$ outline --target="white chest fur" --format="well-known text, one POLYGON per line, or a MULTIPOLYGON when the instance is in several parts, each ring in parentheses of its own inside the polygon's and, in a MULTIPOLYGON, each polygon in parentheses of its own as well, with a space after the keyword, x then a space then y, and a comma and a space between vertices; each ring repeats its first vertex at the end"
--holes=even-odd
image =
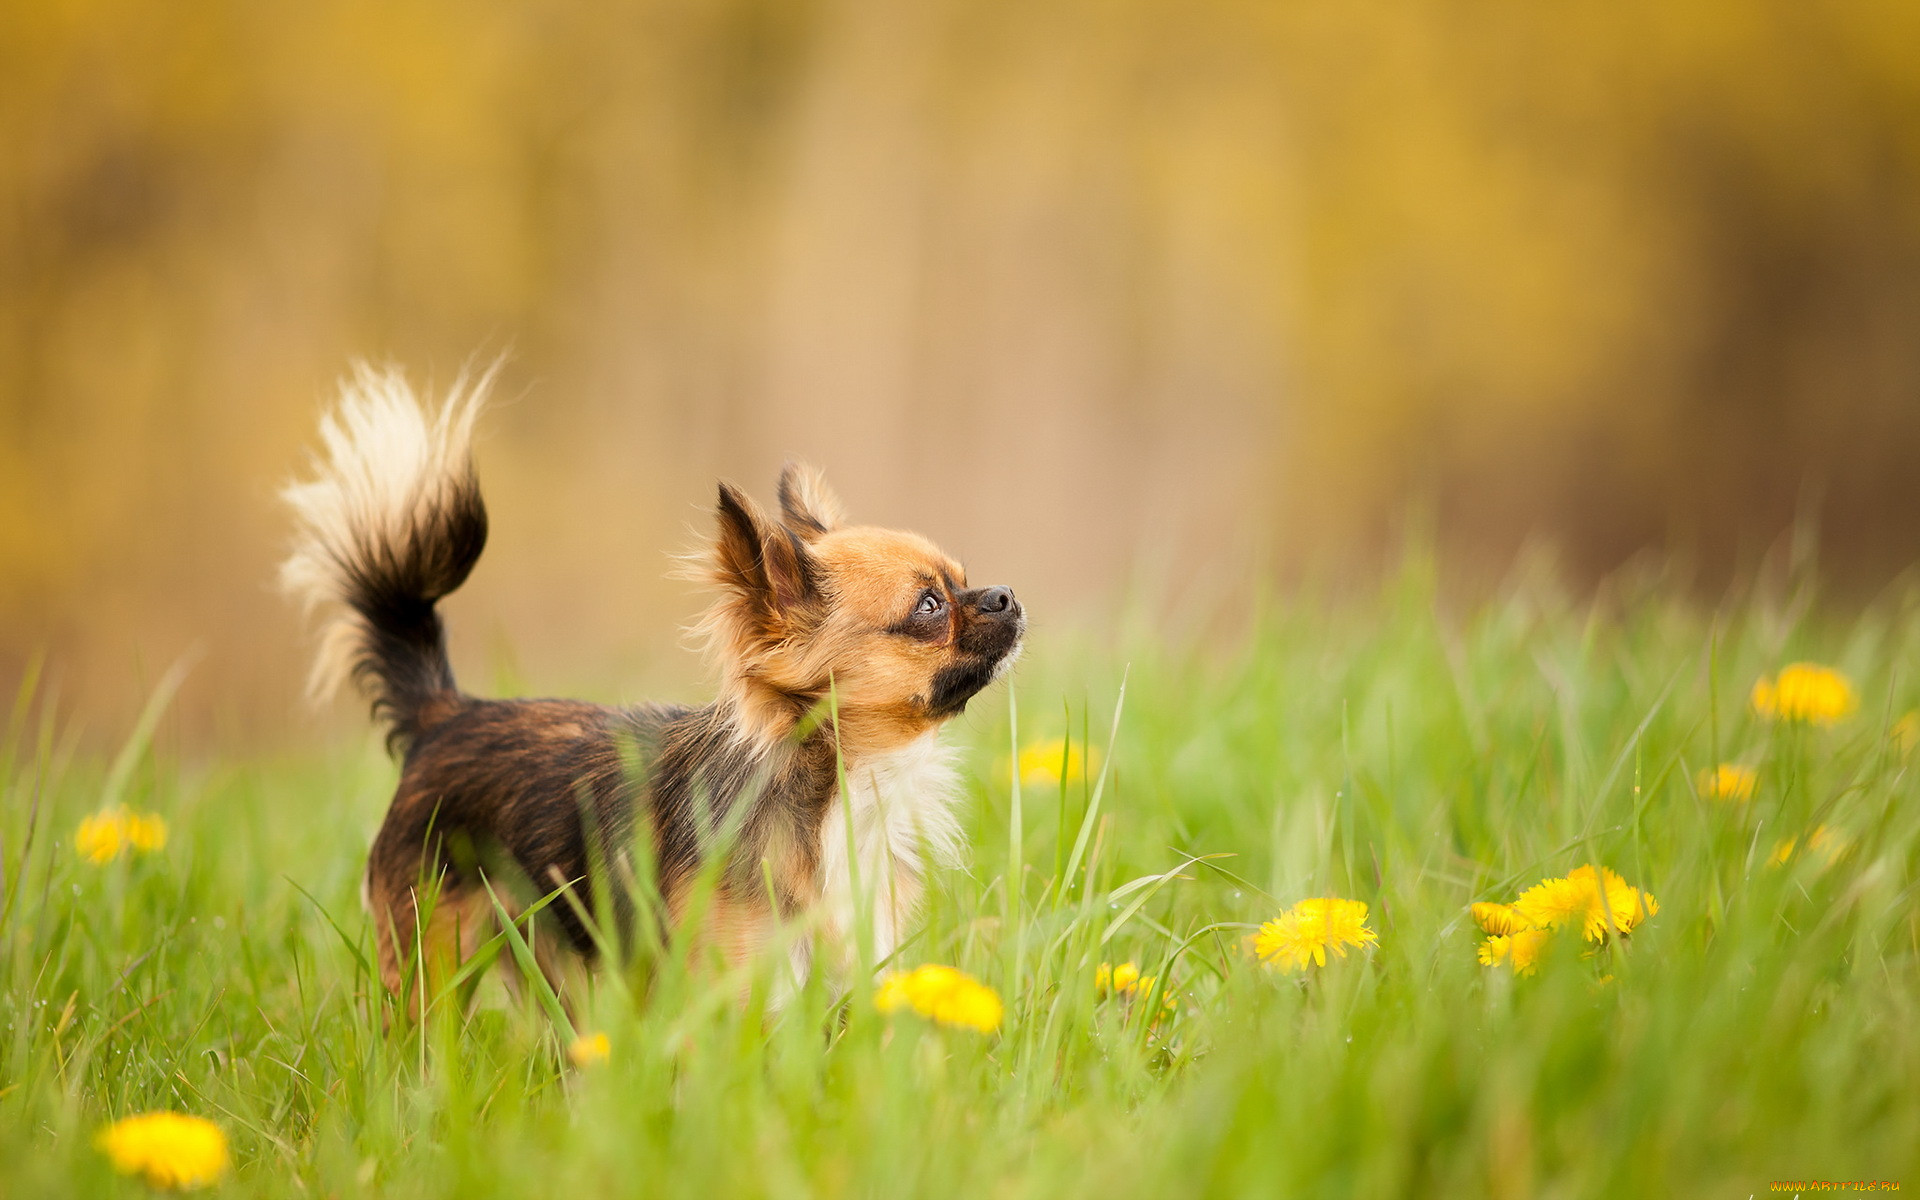
POLYGON ((926 871, 933 866, 957 866, 961 848, 961 831, 955 810, 958 789, 951 751, 931 732, 891 753, 848 764, 845 796, 836 796, 827 809, 821 828, 822 915, 829 939, 840 942, 840 962, 855 962, 855 923, 863 907, 871 909, 874 960, 879 963, 894 951, 902 930, 919 906, 926 871))

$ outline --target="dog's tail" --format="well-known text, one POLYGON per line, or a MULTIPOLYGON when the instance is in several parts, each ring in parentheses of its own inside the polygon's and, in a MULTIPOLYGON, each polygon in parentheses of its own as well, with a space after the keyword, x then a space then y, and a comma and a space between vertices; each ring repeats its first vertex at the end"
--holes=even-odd
POLYGON ((327 696, 348 678, 360 685, 389 729, 389 746, 401 751, 460 704, 435 603, 464 582, 483 550, 488 523, 471 454, 472 429, 493 376, 492 368, 473 380, 462 377, 437 409, 424 409, 398 370, 377 371, 361 363, 342 384, 338 406, 320 423, 324 453, 314 456, 314 478, 289 485, 282 494, 297 516, 295 548, 279 572, 283 587, 308 605, 341 606, 328 621, 309 687, 316 698, 327 696))

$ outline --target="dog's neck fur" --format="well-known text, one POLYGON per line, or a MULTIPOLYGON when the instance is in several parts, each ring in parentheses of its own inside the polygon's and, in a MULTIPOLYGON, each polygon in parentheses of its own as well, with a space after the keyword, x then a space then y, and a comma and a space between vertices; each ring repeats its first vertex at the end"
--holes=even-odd
POLYGON ((900 751, 938 729, 944 719, 928 712, 922 700, 907 701, 886 709, 850 709, 843 706, 832 712, 832 681, 801 691, 784 690, 760 676, 755 670, 735 665, 724 671, 714 711, 744 740, 769 756, 783 743, 791 743, 804 724, 818 721, 821 729, 828 729, 847 757, 871 757, 900 751))
POLYGON ((957 777, 949 748, 940 743, 937 730, 930 730, 905 746, 847 763, 845 797, 834 794, 821 824, 820 882, 823 919, 830 939, 838 940, 843 963, 857 962, 856 922, 863 907, 871 910, 873 962, 881 963, 895 951, 903 929, 917 911, 928 867, 957 865, 962 835, 955 810, 957 777))
POLYGON ((724 719, 743 738, 771 753, 783 742, 788 742, 814 702, 779 690, 737 667, 724 677, 721 695, 715 706, 724 719))

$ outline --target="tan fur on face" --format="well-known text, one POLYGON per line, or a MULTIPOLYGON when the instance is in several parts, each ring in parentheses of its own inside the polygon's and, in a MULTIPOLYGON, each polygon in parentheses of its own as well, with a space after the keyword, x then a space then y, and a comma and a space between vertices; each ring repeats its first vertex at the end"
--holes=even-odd
POLYGON ((964 569, 925 539, 911 533, 868 527, 835 530, 811 546, 827 577, 827 588, 836 600, 832 612, 817 633, 805 663, 814 673, 831 672, 837 693, 842 737, 850 749, 885 751, 905 744, 938 723, 924 711, 933 676, 952 660, 954 608, 948 586, 964 587, 964 569), (940 641, 924 641, 890 632, 911 610, 928 587, 949 599, 949 631, 940 641))
POLYGON ((889 751, 910 742, 939 722, 926 708, 933 679, 953 658, 954 590, 965 586, 965 570, 926 539, 912 533, 865 526, 841 527, 839 502, 816 473, 790 464, 780 480, 781 518, 773 519, 730 486, 721 488, 721 536, 698 561, 702 578, 719 588, 720 596, 695 629, 727 676, 722 683, 744 734, 768 744, 784 737, 833 690, 842 746, 849 755, 889 751), (896 630, 928 588, 948 600, 949 635, 933 640, 904 636, 896 630))

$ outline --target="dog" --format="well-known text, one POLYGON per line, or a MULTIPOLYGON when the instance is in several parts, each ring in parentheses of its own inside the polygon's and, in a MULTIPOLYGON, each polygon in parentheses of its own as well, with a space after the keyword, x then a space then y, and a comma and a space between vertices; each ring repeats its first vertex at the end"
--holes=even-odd
POLYGON ((971 587, 962 565, 914 533, 850 524, 820 474, 790 461, 779 474, 777 514, 721 481, 712 543, 688 561, 715 597, 694 628, 720 678, 711 704, 613 707, 567 699, 487 699, 464 694, 454 682, 437 602, 463 584, 483 551, 488 525, 470 445, 492 374, 457 383, 439 405, 423 407, 399 372, 358 366, 323 421, 311 477, 285 488, 298 531, 280 579, 294 597, 331 609, 312 682, 317 695, 357 682, 401 761, 399 783, 370 853, 361 896, 375 926, 381 981, 417 1017, 451 969, 500 931, 499 911, 518 918, 529 892, 504 909, 494 880, 517 873, 534 893, 573 889, 575 896, 545 908, 559 934, 541 941, 540 968, 558 983, 568 961, 591 967, 608 936, 631 940, 644 920, 740 967, 766 948, 776 928, 792 929, 790 994, 822 957, 847 982, 863 939, 875 964, 894 954, 934 867, 956 865, 961 848, 954 770, 938 732, 1016 660, 1026 628, 1024 609, 1007 586, 971 587), (584 898, 597 865, 627 884, 600 889, 611 930, 590 919, 584 898))

